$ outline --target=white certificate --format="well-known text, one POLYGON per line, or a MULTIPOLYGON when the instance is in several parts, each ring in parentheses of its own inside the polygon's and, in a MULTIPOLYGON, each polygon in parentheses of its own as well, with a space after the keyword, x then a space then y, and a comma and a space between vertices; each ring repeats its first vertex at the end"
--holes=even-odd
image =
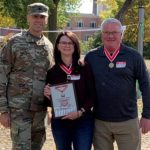
POLYGON ((77 111, 77 105, 75 92, 73 83, 71 82, 67 83, 65 83, 51 86, 50 88, 51 92, 52 100, 52 104, 54 112, 54 117, 62 117, 66 115, 71 112, 77 111))

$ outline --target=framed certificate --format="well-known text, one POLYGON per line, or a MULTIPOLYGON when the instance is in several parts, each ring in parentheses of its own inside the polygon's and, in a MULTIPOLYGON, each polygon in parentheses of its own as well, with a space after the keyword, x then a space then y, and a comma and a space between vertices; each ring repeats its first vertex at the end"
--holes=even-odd
POLYGON ((76 111, 77 111, 77 105, 75 92, 73 83, 71 82, 67 82, 69 83, 57 84, 59 85, 54 85, 50 87, 52 100, 52 104, 54 112, 54 116, 55 118, 64 116, 71 112, 76 111))

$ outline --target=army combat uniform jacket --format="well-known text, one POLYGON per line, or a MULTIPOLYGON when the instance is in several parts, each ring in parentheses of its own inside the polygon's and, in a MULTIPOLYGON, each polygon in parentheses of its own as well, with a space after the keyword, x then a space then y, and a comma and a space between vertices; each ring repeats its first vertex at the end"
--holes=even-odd
POLYGON ((43 91, 45 84, 46 73, 52 63, 52 51, 53 47, 49 40, 44 36, 44 35, 40 38, 35 37, 32 35, 27 31, 23 31, 23 32, 15 35, 0 52, 0 108, 0 112, 7 112, 9 108, 15 108, 29 110, 38 111, 43 110, 47 107, 44 107, 44 98, 43 91))

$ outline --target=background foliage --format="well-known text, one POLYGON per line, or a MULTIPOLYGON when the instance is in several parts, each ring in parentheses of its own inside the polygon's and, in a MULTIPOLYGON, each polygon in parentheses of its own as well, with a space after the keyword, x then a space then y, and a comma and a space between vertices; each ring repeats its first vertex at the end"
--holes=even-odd
MULTIPOLYGON (((144 11, 145 13, 144 18, 145 16, 143 32, 144 36, 144 48, 143 53, 144 57, 150 59, 150 19, 150 1, 148 0, 134 0, 126 9, 123 14, 121 20, 122 24, 126 26, 126 29, 124 35, 123 43, 124 43, 137 49, 138 33, 139 17, 138 12, 139 14, 139 7, 142 6, 144 7, 144 11)), ((99 0, 97 1, 99 5, 104 5, 107 9, 100 14, 100 18, 101 16, 103 19, 111 17, 117 17, 118 14, 121 9, 127 0, 113 0, 113 4, 111 0, 99 0)), ((102 43, 100 39, 101 37, 100 32, 98 32, 93 38, 92 48, 95 47, 100 46, 102 43)), ((91 43, 91 38, 89 42, 91 43)), ((88 51, 87 49, 86 53, 88 51)), ((130 1, 131 3, 131 0, 130 1)))
MULTIPOLYGON (((79 6, 80 4, 80 0, 38 0, 39 3, 40 2, 41 2, 49 6, 50 10, 49 13, 49 17, 48 30, 55 30, 61 28, 63 28, 67 21, 67 12, 70 11, 76 10, 79 6)), ((13 18, 14 18, 15 22, 17 28, 28 28, 27 21, 26 22, 27 10, 27 5, 33 3, 38 1, 37 0, 1 0, 0 1, 0 12, 1 12, 3 16, 7 16, 13 18)), ((49 33, 49 39, 53 42, 54 42, 56 35, 56 33, 49 33)))
MULTIPOLYGON (((102 6, 106 8, 106 10, 101 12, 99 16, 103 19, 110 17, 116 17, 120 19, 123 25, 126 25, 126 29, 123 42, 132 47, 137 48, 138 33, 139 19, 138 13, 140 5, 141 6, 143 6, 145 11, 144 30, 144 52, 143 50, 145 58, 150 58, 150 24, 150 1, 148 0, 93 0, 93 3, 97 3, 102 6)), ((26 9, 28 4, 35 2, 37 2, 36 0, 0 0, 0 27, 4 27, 15 26, 19 28, 27 28, 28 26, 26 20, 26 9)), ((47 30, 54 30, 61 29, 65 26, 68 21, 68 15, 71 14, 67 12, 71 12, 78 9, 81 1, 82 0, 38 0, 38 2, 42 2, 43 3, 49 6, 50 10, 49 23, 47 30)), ((85 53, 91 49, 98 46, 102 44, 100 38, 100 34, 98 31, 97 34, 92 38, 88 38, 90 39, 86 42, 81 42, 82 53, 85 53)), ((57 34, 57 33, 49 33, 48 35, 50 39, 53 43, 57 34)))

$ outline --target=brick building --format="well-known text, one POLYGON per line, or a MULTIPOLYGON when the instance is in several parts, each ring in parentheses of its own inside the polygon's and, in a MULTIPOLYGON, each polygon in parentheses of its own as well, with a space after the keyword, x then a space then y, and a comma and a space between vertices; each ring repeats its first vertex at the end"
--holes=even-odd
POLYGON ((75 32, 82 41, 87 41, 89 37, 93 36, 96 31, 97 33, 97 28, 100 28, 101 20, 99 17, 94 14, 81 14, 77 15, 70 15, 70 20, 67 24, 65 28, 67 30, 73 30, 73 32, 75 32))

